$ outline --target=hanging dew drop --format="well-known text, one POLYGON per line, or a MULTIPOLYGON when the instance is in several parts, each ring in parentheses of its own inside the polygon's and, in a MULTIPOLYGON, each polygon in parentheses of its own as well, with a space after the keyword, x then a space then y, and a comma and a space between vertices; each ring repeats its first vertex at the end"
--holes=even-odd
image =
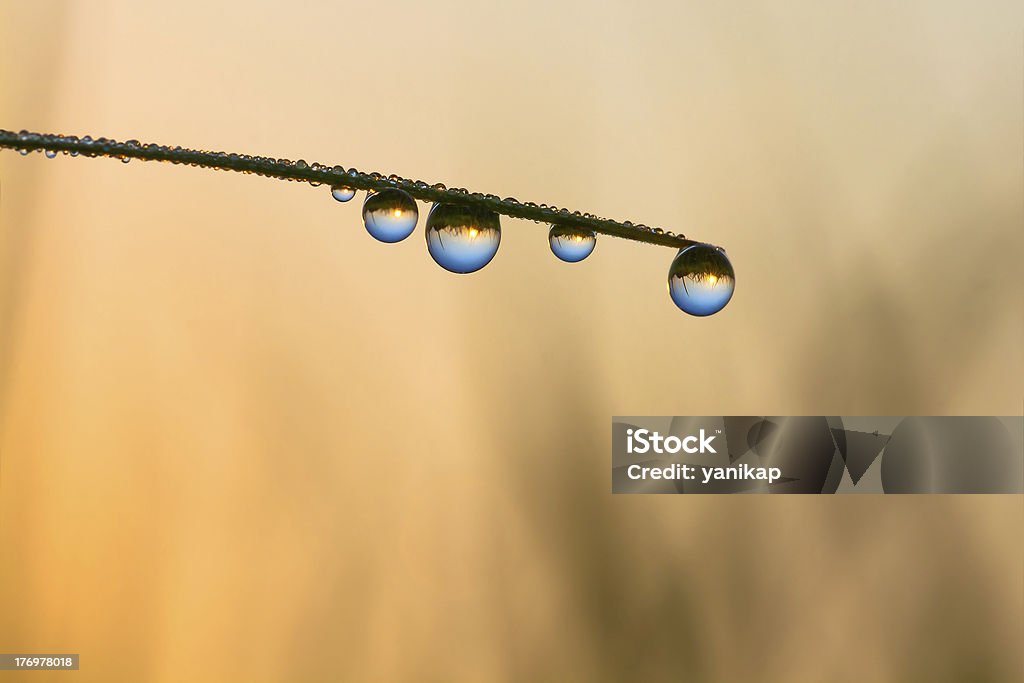
POLYGON ((710 245, 698 244, 681 249, 671 264, 668 279, 668 290, 671 298, 678 308, 693 316, 708 316, 717 313, 727 305, 733 295, 735 287, 735 277, 733 267, 724 252, 710 245))
POLYGON ((438 265, 450 272, 461 274, 472 273, 485 267, 494 257, 500 244, 501 230, 498 214, 481 208, 442 203, 436 203, 430 211, 426 223, 426 239, 429 254, 438 265))
POLYGON ((554 255, 563 261, 570 263, 580 262, 586 258, 593 252, 596 245, 596 236, 594 232, 553 225, 549 232, 549 244, 554 255))
POLYGON ((355 195, 356 191, 352 188, 345 186, 338 185, 331 188, 332 197, 339 202, 349 202, 355 195))
POLYGON ((370 235, 381 242, 395 243, 405 239, 413 232, 418 219, 418 209, 416 203, 411 196, 402 190, 390 187, 368 195, 364 201, 362 212, 365 226, 370 235))
POLYGON ((44 151, 45 157, 49 159, 54 159, 57 155, 57 151, 48 149, 44 151))

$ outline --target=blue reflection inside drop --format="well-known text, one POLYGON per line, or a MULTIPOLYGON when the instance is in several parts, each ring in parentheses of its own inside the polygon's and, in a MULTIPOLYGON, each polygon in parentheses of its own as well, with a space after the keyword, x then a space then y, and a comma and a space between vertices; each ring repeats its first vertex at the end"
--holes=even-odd
POLYGON ((682 249, 676 256, 671 265, 668 278, 668 290, 673 301, 682 311, 695 316, 709 316, 723 309, 731 299, 735 288, 735 277, 733 268, 724 251, 709 245, 699 244, 682 249))
POLYGON ((346 202, 352 199, 355 195, 356 191, 352 188, 344 186, 332 186, 331 191, 332 197, 339 202, 346 202))
POLYGON ((499 216, 491 211, 452 204, 439 203, 434 205, 428 215, 426 223, 426 238, 428 251, 436 263, 449 272, 464 274, 480 270, 492 260, 499 247, 501 234, 499 216))
POLYGON ((573 263, 581 261, 589 256, 593 252, 596 245, 596 236, 593 232, 553 225, 549 232, 549 242, 552 252, 562 261, 573 263))
POLYGON ((399 189, 389 188, 367 195, 362 208, 364 223, 371 236, 385 243, 395 243, 407 238, 413 231, 418 219, 418 211, 416 203, 410 195, 399 189))

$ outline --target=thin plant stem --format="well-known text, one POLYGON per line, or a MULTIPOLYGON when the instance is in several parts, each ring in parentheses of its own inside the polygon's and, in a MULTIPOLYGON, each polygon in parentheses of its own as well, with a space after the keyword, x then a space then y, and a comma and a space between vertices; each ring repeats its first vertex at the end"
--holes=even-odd
POLYGON ((626 221, 621 222, 556 207, 455 188, 376 173, 367 173, 349 168, 243 154, 205 151, 135 141, 119 142, 110 139, 33 133, 26 131, 18 133, 0 129, 0 147, 27 152, 42 151, 51 154, 63 153, 91 157, 109 157, 126 161, 134 159, 165 162, 265 176, 283 180, 307 182, 313 185, 342 186, 356 190, 375 191, 390 188, 397 188, 424 202, 441 202, 489 210, 502 215, 680 249, 700 243, 687 238, 683 235, 626 221))

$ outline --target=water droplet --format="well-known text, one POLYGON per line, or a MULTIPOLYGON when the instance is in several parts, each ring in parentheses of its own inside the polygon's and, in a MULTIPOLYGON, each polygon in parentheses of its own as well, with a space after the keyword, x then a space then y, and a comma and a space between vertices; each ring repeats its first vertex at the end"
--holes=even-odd
POLYGON ((498 214, 485 209, 438 202, 433 206, 426 220, 426 236, 428 251, 437 264, 450 272, 462 274, 474 272, 483 268, 492 260, 500 244, 501 230, 498 214))
POLYGON ((668 290, 673 301, 682 311, 695 316, 708 316, 716 313, 726 306, 733 294, 735 286, 735 279, 733 267, 724 253, 709 245, 699 244, 681 249, 671 264, 668 279, 668 290))
POLYGON ((355 190, 349 187, 337 185, 332 187, 331 190, 332 197, 339 202, 346 202, 352 199, 355 195, 355 190))
POLYGON ((57 155, 57 151, 48 149, 44 151, 46 158, 51 159, 55 158, 57 155))
POLYGON ((29 150, 27 149, 19 149, 19 154, 23 156, 27 156, 29 154, 29 150))
POLYGON ((553 225, 549 232, 549 242, 552 252, 561 260, 570 263, 582 261, 593 252, 596 245, 596 236, 593 232, 553 225))
POLYGON ((367 231, 377 240, 387 243, 395 243, 407 238, 413 231, 418 219, 418 208, 412 197, 402 190, 391 188, 387 188, 368 195, 364 201, 362 212, 367 231))

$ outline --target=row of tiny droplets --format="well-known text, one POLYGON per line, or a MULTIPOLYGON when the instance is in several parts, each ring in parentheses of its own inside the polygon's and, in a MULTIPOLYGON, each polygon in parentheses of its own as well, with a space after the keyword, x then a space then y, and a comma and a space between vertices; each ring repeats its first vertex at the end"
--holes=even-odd
MULTIPOLYGON (((472 193, 463 188, 448 188, 442 183, 431 184, 407 179, 394 174, 386 176, 378 172, 364 173, 356 169, 278 158, 231 153, 194 150, 178 146, 172 147, 130 140, 122 143, 103 137, 98 138, 57 135, 43 135, 22 130, 17 136, 17 142, 22 144, 21 153, 44 150, 47 157, 54 158, 58 152, 77 156, 79 152, 66 147, 81 147, 83 156, 112 156, 126 163, 135 158, 233 171, 308 183, 315 187, 324 184, 345 186, 366 190, 377 190, 394 187, 428 201, 451 201, 453 196, 499 213, 544 223, 555 223, 588 227, 622 227, 665 238, 685 240, 685 235, 626 221, 618 222, 591 214, 530 202, 521 202, 512 197, 502 198, 492 194, 472 193), (540 218, 528 215, 539 212, 540 218)), ((13 134, 0 130, 0 142, 13 134)), ((1 146, 18 147, 11 143, 1 146)))

